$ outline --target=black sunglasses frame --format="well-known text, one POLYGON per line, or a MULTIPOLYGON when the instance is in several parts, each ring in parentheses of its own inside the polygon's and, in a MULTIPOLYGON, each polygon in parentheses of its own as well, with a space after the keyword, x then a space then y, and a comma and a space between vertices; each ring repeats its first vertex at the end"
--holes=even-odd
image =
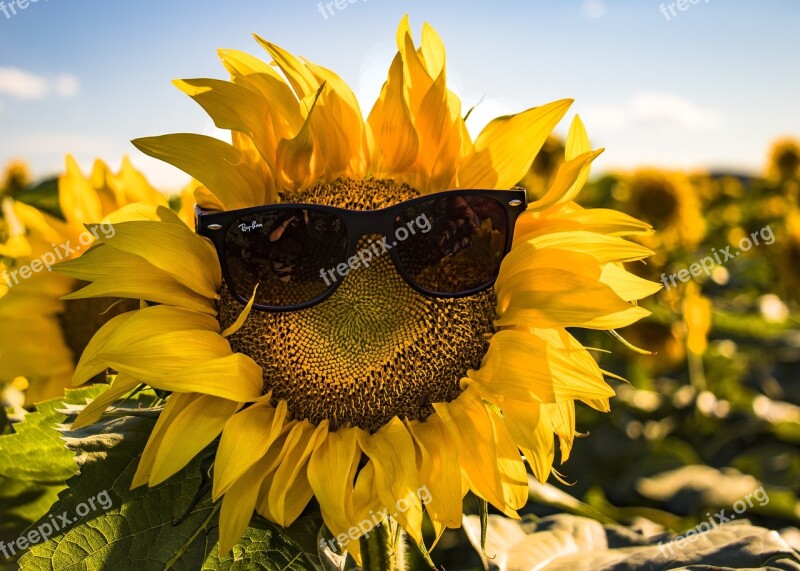
MULTIPOLYGON (((225 254, 225 236, 230 225, 243 216, 260 212, 280 210, 311 210, 336 216, 344 223, 347 233, 347 241, 344 259, 333 261, 345 263, 357 253, 357 245, 361 236, 377 234, 385 238, 394 235, 396 218, 411 207, 417 204, 455 196, 480 196, 496 200, 505 210, 507 225, 503 257, 508 254, 512 245, 516 220, 527 207, 526 191, 520 187, 509 190, 493 190, 467 189, 451 190, 420 196, 385 208, 374 210, 355 210, 316 204, 294 203, 278 203, 227 211, 206 211, 195 205, 195 228, 197 233, 210 239, 216 249, 223 276, 230 292, 240 303, 247 304, 250 300, 234 289, 225 254)), ((444 293, 427 290, 415 282, 404 269, 394 244, 388 251, 396 269, 410 287, 426 296, 440 298, 456 298, 468 296, 487 289, 495 284, 497 275, 490 281, 472 289, 456 293, 444 293)), ((322 302, 332 295, 344 279, 337 279, 321 294, 311 300, 294 305, 274 306, 254 303, 253 308, 261 311, 282 312, 302 310, 322 302)))

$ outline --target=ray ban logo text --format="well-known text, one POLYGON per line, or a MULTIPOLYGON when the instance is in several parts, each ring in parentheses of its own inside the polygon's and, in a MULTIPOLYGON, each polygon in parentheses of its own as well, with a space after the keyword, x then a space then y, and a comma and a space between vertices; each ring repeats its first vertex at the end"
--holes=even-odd
POLYGON ((262 228, 263 224, 260 223, 255 220, 249 223, 240 223, 238 226, 242 233, 248 233, 256 229, 262 228))

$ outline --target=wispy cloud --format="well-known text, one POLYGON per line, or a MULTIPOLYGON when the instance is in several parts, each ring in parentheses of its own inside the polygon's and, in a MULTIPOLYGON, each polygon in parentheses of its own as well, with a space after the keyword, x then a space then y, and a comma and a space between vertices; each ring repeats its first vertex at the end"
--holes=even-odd
POLYGON ((584 0, 581 9, 582 13, 585 17, 593 19, 600 18, 606 14, 606 5, 604 0, 584 0))
POLYGON ((61 97, 74 97, 80 92, 80 81, 72 74, 64 73, 48 77, 14 67, 0 67, 0 95, 5 95, 18 100, 40 100, 54 95, 61 97))
MULTIPOLYGON (((15 153, 24 156, 30 155, 34 156, 52 154, 63 156, 68 153, 79 155, 100 155, 105 151, 118 148, 123 149, 127 147, 124 140, 120 141, 109 137, 85 133, 67 132, 35 132, 21 135, 14 138, 13 145, 15 153)), ((11 142, 3 139, 0 143, 0 153, 11 146, 11 142)))
POLYGON ((589 107, 582 113, 597 129, 619 130, 635 127, 643 127, 660 131, 681 130, 714 130, 722 125, 722 114, 717 110, 701 106, 677 94, 652 92, 637 92, 627 102, 620 104, 596 105, 589 107))

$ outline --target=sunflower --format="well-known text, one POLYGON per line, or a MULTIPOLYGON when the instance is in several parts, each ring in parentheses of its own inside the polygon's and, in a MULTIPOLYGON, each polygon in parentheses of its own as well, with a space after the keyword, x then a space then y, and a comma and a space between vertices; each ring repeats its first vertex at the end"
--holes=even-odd
MULTIPOLYGON (((0 314, 5 322, 0 334, 0 382, 9 382, 24 376, 28 385, 26 399, 27 405, 61 395, 72 379, 76 356, 81 352, 90 338, 108 318, 109 314, 101 315, 111 304, 110 300, 64 301, 79 285, 75 280, 50 270, 57 261, 78 257, 94 239, 92 232, 84 227, 85 223, 99 221, 110 215, 120 216, 120 208, 131 203, 166 204, 166 198, 150 186, 142 175, 125 158, 119 173, 115 174, 101 161, 96 161, 89 177, 84 177, 73 158, 67 156, 65 172, 58 179, 59 202, 64 219, 60 219, 26 204, 6 198, 2 204, 7 236, 0 246, 2 280, 0 284, 0 314)), ((104 227, 93 231, 102 235, 104 227)))
POLYGON ((12 160, 6 165, 5 170, 0 187, 0 196, 5 195, 13 196, 23 189, 27 188, 30 183, 30 171, 28 165, 24 161, 18 160, 12 160))
MULTIPOLYGON (((643 238, 642 243, 660 252, 667 252, 679 248, 685 251, 690 251, 702 241, 705 235, 706 224, 702 214, 698 193, 685 174, 646 168, 621 177, 619 185, 614 192, 614 197, 633 215, 651 224, 657 233, 643 238)), ((653 260, 657 265, 659 260, 653 260)))
POLYGON ((779 238, 779 253, 776 260, 777 284, 782 297, 795 303, 800 303, 800 209, 793 207, 789 207, 784 218, 784 225, 783 236, 779 238))
POLYGON ((770 149, 766 173, 768 179, 779 182, 783 182, 800 178, 800 141, 792 138, 784 138, 774 141, 770 149))
MULTIPOLYGON (((653 252, 622 237, 650 233, 650 226, 614 210, 585 210, 573 202, 600 151, 592 151, 582 123, 576 116, 569 131, 564 160, 549 190, 518 219, 513 248, 504 261, 494 289, 459 299, 428 298, 408 287, 385 256, 368 268, 349 274, 332 296, 318 305, 295 312, 258 312, 237 302, 225 286, 214 247, 163 207, 140 213, 140 220, 115 223, 116 233, 62 268, 69 276, 92 282, 79 296, 115 296, 143 300, 147 306, 115 317, 96 334, 81 357, 73 381, 80 384, 110 366, 119 373, 106 394, 88 405, 72 426, 95 422, 108 405, 141 384, 172 392, 141 457, 132 485, 159 485, 220 436, 214 467, 212 497, 220 502, 220 551, 230 551, 255 512, 284 527, 292 523, 315 497, 327 526, 344 549, 359 559, 360 537, 401 503, 393 518, 420 546, 423 512, 429 515, 438 539, 444 529, 461 527, 462 498, 469 490, 513 518, 526 501, 528 487, 523 455, 540 481, 551 475, 557 437, 562 461, 568 458, 575 433, 575 400, 606 412, 613 394, 595 360, 565 328, 613 329, 628 325, 649 314, 634 303, 661 287, 627 273, 622 263, 643 259, 653 252)), ((314 203, 369 210, 428 193, 457 188, 507 189, 521 179, 571 101, 559 101, 491 121, 473 142, 464 125, 459 98, 445 87, 445 49, 435 30, 425 24, 420 47, 415 47, 406 17, 397 29, 398 50, 378 99, 364 122, 353 92, 336 74, 256 37, 273 60, 270 64, 233 49, 218 52, 232 80, 196 79, 176 81, 177 86, 197 101, 221 128, 232 130, 232 144, 199 135, 176 134, 133 141, 138 148, 185 170, 204 185, 195 195, 201 207, 227 210, 278 201, 314 203)))

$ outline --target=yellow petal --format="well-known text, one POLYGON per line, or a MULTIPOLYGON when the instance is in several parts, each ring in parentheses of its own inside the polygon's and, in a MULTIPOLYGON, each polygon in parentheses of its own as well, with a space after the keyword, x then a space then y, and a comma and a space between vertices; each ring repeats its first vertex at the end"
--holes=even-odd
POLYGON ((421 457, 420 478, 424 485, 424 494, 422 498, 426 503, 426 508, 433 524, 436 535, 435 545, 445 527, 456 528, 461 527, 462 513, 462 502, 460 470, 458 453, 439 415, 431 415, 425 422, 411 421, 408 425, 409 430, 414 438, 421 457))
POLYGON ((273 58, 278 67, 283 71, 293 88, 298 97, 301 99, 312 93, 316 92, 319 87, 319 83, 311 72, 301 61, 291 54, 276 45, 269 42, 254 34, 256 40, 273 58))
POLYGON ((327 437, 314 452, 310 458, 307 473, 309 482, 319 503, 323 519, 334 537, 342 533, 346 533, 350 526, 356 523, 353 504, 354 480, 361 455, 361 450, 358 446, 358 428, 342 428, 334 432, 330 432, 327 437))
POLYGON ((196 391, 243 402, 260 397, 263 386, 261 369, 250 358, 240 354, 232 354, 228 342, 218 334, 218 321, 211 316, 167 306, 154 306, 117 316, 104 325, 89 342, 75 369, 74 383, 79 384, 110 367, 140 379, 147 379, 147 383, 155 388, 180 392, 196 391))
POLYGON ((254 288, 253 293, 247 304, 246 304, 235 321, 221 333, 222 337, 229 337, 239 331, 244 324, 250 313, 254 304, 258 283, 254 288))
POLYGON ((265 477, 264 473, 257 466, 253 469, 249 470, 237 480, 223 498, 220 514, 219 551, 220 555, 226 555, 239 540, 251 521, 254 509, 256 505, 260 487, 265 477))
POLYGON ((56 269, 60 272, 82 281, 92 282, 87 286, 64 297, 68 300, 98 297, 110 297, 140 299, 215 315, 217 311, 212 300, 199 294, 180 283, 169 274, 153 266, 142 257, 109 247, 103 244, 98 244, 79 257, 58 265, 56 269))
POLYGON ((250 137, 258 150, 263 160, 272 166, 276 145, 272 122, 267 120, 271 116, 268 103, 261 94, 244 86, 220 80, 199 78, 197 79, 175 80, 173 84, 196 101, 211 117, 218 128, 240 132, 250 137))
MULTIPOLYGON (((317 140, 318 144, 324 144, 327 148, 333 145, 340 145, 344 150, 345 166, 344 175, 354 178, 362 178, 366 173, 366 138, 364 120, 356 97, 348 85, 337 75, 331 71, 307 61, 307 66, 319 83, 325 83, 326 89, 323 96, 322 106, 324 113, 330 115, 344 136, 340 141, 322 140, 317 140)), ((328 172, 329 178, 334 173, 328 172)))
POLYGON ((518 218, 515 230, 515 245, 546 232, 558 232, 568 230, 580 230, 599 233, 611 236, 649 235, 653 233, 652 226, 619 211, 608 209, 582 209, 576 208, 569 211, 562 209, 550 216, 540 217, 539 213, 529 210, 518 218))
POLYGON ((545 196, 529 205, 528 210, 533 211, 543 211, 573 200, 581 189, 583 179, 588 176, 588 170, 592 161, 603 152, 603 148, 596 151, 586 152, 561 164, 552 183, 545 196))
POLYGON ((421 191, 438 191, 454 187, 456 182, 456 173, 462 142, 460 124, 462 120, 460 116, 460 102, 449 97, 443 72, 431 86, 421 101, 419 110, 415 118, 415 124, 419 138, 418 166, 421 170, 421 178, 417 185, 421 191), (450 106, 454 102, 459 108, 454 114, 450 106))
POLYGON ((575 435, 575 410, 574 401, 568 400, 550 404, 541 405, 549 417, 554 431, 559 439, 561 455, 561 463, 566 462, 569 458, 575 435))
POLYGON ((522 448, 529 448, 534 447, 538 437, 537 432, 540 426, 540 410, 542 405, 535 401, 521 401, 508 398, 502 400, 501 408, 504 420, 507 427, 517 445, 522 448))
POLYGON ((69 224, 80 231, 84 222, 96 222, 102 219, 102 211, 99 197, 87 178, 83 176, 74 158, 70 154, 66 158, 66 171, 59 178, 59 199, 61 210, 69 224))
POLYGON ((527 243, 512 250, 503 260, 496 283, 495 290, 498 299, 504 299, 509 295, 521 288, 529 289, 536 286, 537 279, 530 280, 531 272, 540 272, 550 270, 566 271, 599 281, 601 274, 601 265, 595 258, 588 254, 561 248, 549 248, 537 249, 532 247, 527 243))
POLYGON ((135 139, 131 142, 143 153, 173 165, 195 178, 217 196, 228 209, 238 209, 262 204, 264 199, 264 182, 256 171, 251 168, 247 157, 238 149, 227 143, 208 136, 193 134, 173 134, 164 136, 135 139))
POLYGON ((174 372, 169 375, 155 377, 149 384, 155 388, 170 391, 193 391, 228 399, 244 402, 254 401, 260 397, 263 389, 263 373, 261 367, 250 357, 240 353, 236 353, 215 359, 211 359, 191 367, 174 372))
POLYGON ((581 230, 582 231, 567 231, 550 233, 538 236, 514 247, 524 248, 528 246, 538 249, 549 248, 553 247, 588 254, 602 263, 615 262, 627 262, 640 260, 653 255, 653 251, 645 247, 615 236, 609 236, 581 230))
MULTIPOLYGON (((9 226, 8 230, 11 236, 37 234, 46 243, 61 242, 68 231, 68 226, 58 219, 22 202, 3 201, 3 214, 9 226)), ((16 254, 8 253, 12 257, 26 254, 16 254)))
MULTIPOLYGON (((218 50, 222 63, 231 74, 233 82, 239 84, 261 94, 265 101, 269 102, 269 115, 264 118, 271 127, 275 143, 282 138, 292 137, 298 132, 302 125, 304 119, 297 98, 288 84, 275 68, 253 56, 237 50, 226 50, 218 50)), ((234 146, 239 146, 234 139, 234 146)))
POLYGON ((473 153, 459 169, 458 178, 458 186, 464 188, 507 189, 511 187, 523 178, 550 133, 564 115, 571 104, 573 100, 561 100, 539 107, 533 108, 515 115, 496 118, 485 127, 475 141, 473 153))
POLYGON ((488 413, 493 427, 493 438, 496 443, 497 460, 497 468, 500 479, 504 504, 515 510, 522 508, 526 503, 528 495, 528 480, 524 463, 518 451, 518 447, 503 420, 496 410, 489 409, 488 413))
POLYGON ((141 381, 124 374, 118 374, 106 391, 91 401, 79 414, 70 427, 74 430, 92 424, 99 420, 108 407, 121 397, 126 394, 132 391, 141 384, 141 381))
POLYGON ((603 266, 600 281, 612 288, 616 295, 626 301, 638 300, 651 295, 659 291, 662 287, 661 283, 652 282, 639 277, 625 270, 621 264, 610 263, 603 266))
POLYGON ((162 221, 173 222, 171 216, 165 219, 161 219, 164 212, 172 212, 166 209, 160 209, 159 205, 139 203, 133 203, 124 206, 108 214, 103 220, 103 222, 114 224, 121 222, 125 222, 141 220, 162 221))
POLYGON ((416 467, 409 459, 416 456, 414 442, 407 429, 396 416, 372 435, 365 432, 358 433, 360 447, 373 463, 375 472, 375 484, 378 496, 393 518, 397 520, 416 543, 422 543, 422 507, 417 493, 420 487, 416 467))
POLYGON ((375 176, 395 173, 400 179, 414 163, 418 154, 418 138, 411 117, 410 111, 403 92, 403 60, 398 52, 391 65, 388 78, 383 86, 379 97, 372 109, 367 119, 372 162, 370 169, 375 176))
POLYGON ((436 77, 444 70, 446 57, 445 48, 443 41, 434 28, 425 22, 422 29, 421 50, 422 59, 430 77, 436 77))
MULTIPOLYGON (((389 508, 381 505, 384 504, 378 494, 375 470, 375 465, 371 460, 367 460, 358 473, 353 493, 353 501, 355 520, 360 523, 369 520, 376 526, 385 519, 389 512, 389 508)), ((353 527, 350 531, 358 531, 355 537, 360 537, 361 533, 358 527, 353 527)))
MULTIPOLYGON (((146 259, 149 263, 165 272, 187 287, 210 299, 216 299, 221 285, 221 270, 215 250, 208 240, 196 234, 184 225, 174 213, 171 217, 178 223, 147 221, 124 222, 113 225, 113 231, 98 234, 100 241, 114 248, 146 259)), ((168 209, 160 207, 159 212, 168 209)), ((169 216, 164 212, 163 217, 169 216)))
MULTIPOLYGON (((592 151, 590 141, 584 125, 579 116, 576 115, 570 127, 566 141, 565 148, 565 158, 569 161, 579 156, 592 151)), ((589 161, 581 170, 579 175, 576 181, 567 193, 568 197, 576 197, 588 179, 590 173, 591 161, 589 161)))
POLYGON ((276 522, 284 527, 289 525, 297 518, 313 495, 310 484, 308 483, 307 468, 308 459, 325 438, 328 431, 327 421, 323 421, 320 425, 316 427, 304 419, 295 425, 288 437, 284 448, 286 456, 291 458, 291 462, 284 462, 280 464, 275 472, 271 487, 269 491, 269 505, 276 522))
POLYGON ((168 399, 166 405, 160 414, 140 459, 131 484, 131 490, 149 482, 151 470, 163 438, 174 420, 183 410, 201 396, 194 394, 173 393, 168 399))
POLYGON ((128 156, 123 156, 122 162, 120 170, 114 178, 112 182, 119 187, 119 194, 124 195, 126 202, 138 202, 155 205, 168 206, 168 200, 164 195, 153 187, 142 173, 133 166, 128 156))
POLYGON ((162 483, 185 466, 220 434, 227 420, 233 416, 240 404, 233 401, 202 394, 175 417, 162 437, 151 471, 149 483, 151 487, 162 483))
POLYGON ((554 335, 550 338, 541 338, 548 330, 541 330, 542 336, 516 330, 502 330, 492 336, 488 350, 479 370, 469 370, 467 375, 495 394, 507 398, 522 401, 535 400, 542 403, 551 403, 559 400, 579 398, 593 399, 614 396, 614 392, 604 381, 598 366, 584 348, 567 333, 568 342, 558 341, 554 335))
POLYGON ((314 142, 311 125, 316 103, 323 88, 316 92, 312 95, 313 99, 309 103, 308 115, 302 127, 295 137, 287 139, 281 139, 277 146, 276 155, 276 178, 280 188, 296 191, 307 187, 315 180, 317 172, 314 160, 314 142))
POLYGON ((457 450, 463 474, 468 481, 473 492, 490 503, 510 517, 518 517, 513 506, 507 505, 504 498, 503 485, 497 463, 498 451, 494 438, 486 437, 495 433, 486 407, 474 386, 469 385, 454 401, 446 403, 433 403, 434 408, 446 427, 457 450))
POLYGON ((281 433, 286 416, 286 401, 279 401, 277 408, 273 408, 266 398, 252 406, 236 414, 226 423, 215 460, 212 497, 215 501, 231 487, 235 481, 263 457, 281 433))
POLYGON ((435 77, 429 74, 419 52, 415 49, 408 21, 407 14, 401 21, 396 34, 396 40, 399 54, 403 62, 403 89, 405 100, 407 101, 412 118, 418 118, 422 99, 428 91, 435 77))
POLYGON ((608 286, 567 272, 550 271, 537 274, 541 284, 547 284, 543 289, 516 292, 494 322, 496 327, 506 327, 536 323, 541 326, 558 327, 581 327, 590 329, 607 330, 625 327, 650 315, 649 311, 641 307, 628 304, 620 299, 608 286))

